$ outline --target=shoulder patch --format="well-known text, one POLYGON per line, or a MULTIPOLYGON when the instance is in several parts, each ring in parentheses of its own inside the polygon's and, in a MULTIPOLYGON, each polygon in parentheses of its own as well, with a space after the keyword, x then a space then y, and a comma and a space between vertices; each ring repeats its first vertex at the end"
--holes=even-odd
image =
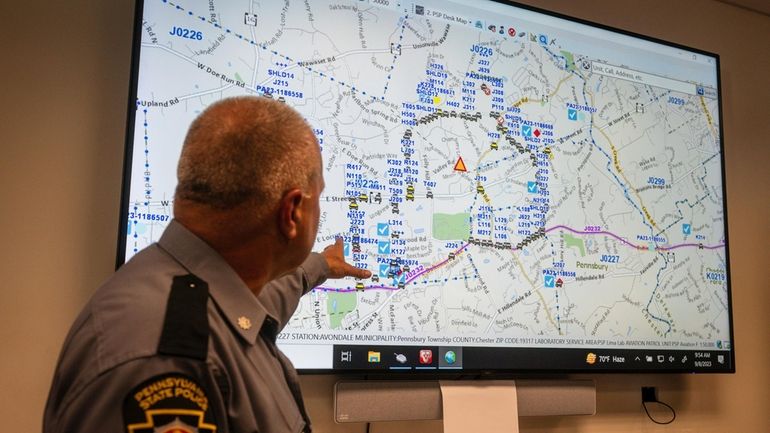
POLYGON ((156 376, 144 382, 132 390, 125 398, 123 404, 123 416, 126 433, 217 433, 217 425, 209 401, 209 397, 205 389, 195 380, 185 375, 172 373, 156 376))

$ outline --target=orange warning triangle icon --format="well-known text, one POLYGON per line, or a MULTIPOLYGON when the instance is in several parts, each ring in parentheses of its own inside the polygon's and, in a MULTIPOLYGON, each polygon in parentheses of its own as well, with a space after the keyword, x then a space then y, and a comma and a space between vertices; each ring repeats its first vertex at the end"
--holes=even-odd
POLYGON ((454 170, 457 171, 463 172, 467 172, 467 169, 462 158, 463 157, 459 157, 457 161, 454 166, 454 170))

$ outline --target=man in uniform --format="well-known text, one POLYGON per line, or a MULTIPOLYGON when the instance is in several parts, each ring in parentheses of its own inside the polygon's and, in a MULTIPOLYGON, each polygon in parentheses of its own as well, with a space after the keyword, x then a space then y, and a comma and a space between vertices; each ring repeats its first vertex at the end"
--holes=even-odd
POLYGON ((295 310, 301 296, 328 278, 368 278, 371 273, 345 263, 340 240, 320 254, 311 253, 319 222, 319 197, 324 186, 320 149, 312 131, 300 115, 282 103, 263 98, 241 97, 223 100, 209 107, 191 124, 180 157, 173 219, 158 242, 138 253, 97 290, 72 327, 60 355, 44 416, 44 433, 105 432, 246 432, 290 433, 311 431, 293 365, 276 346, 276 337, 295 310))

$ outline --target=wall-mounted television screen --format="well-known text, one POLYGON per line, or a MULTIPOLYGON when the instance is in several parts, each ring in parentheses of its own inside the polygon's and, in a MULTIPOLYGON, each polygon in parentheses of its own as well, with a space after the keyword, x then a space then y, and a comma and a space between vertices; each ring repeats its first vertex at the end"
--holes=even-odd
POLYGON ((171 219, 177 159, 188 125, 208 105, 228 96, 259 95, 282 101, 299 111, 311 125, 323 150, 325 184, 317 248, 342 235, 347 260, 374 273, 370 280, 329 280, 306 295, 280 336, 279 345, 300 370, 336 372, 609 371, 734 372, 718 55, 511 3, 491 1, 399 0, 214 1, 146 0, 138 4, 118 263, 157 240, 171 219))

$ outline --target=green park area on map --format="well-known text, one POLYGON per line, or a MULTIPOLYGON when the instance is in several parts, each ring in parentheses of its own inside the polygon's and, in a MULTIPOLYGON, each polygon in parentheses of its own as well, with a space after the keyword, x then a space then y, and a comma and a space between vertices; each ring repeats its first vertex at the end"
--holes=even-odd
POLYGON ((581 257, 584 257, 586 254, 584 242, 582 239, 575 237, 568 233, 564 233, 563 236, 566 248, 575 247, 579 249, 581 257))
POLYGON ((438 240, 467 240, 471 231, 470 222, 470 213, 465 213, 449 214, 437 213, 433 215, 433 237, 438 240))
POLYGON ((340 327, 342 321, 347 314, 355 310, 357 303, 357 296, 355 292, 342 293, 330 292, 327 301, 327 313, 330 320, 330 325, 331 329, 336 329, 340 327))

